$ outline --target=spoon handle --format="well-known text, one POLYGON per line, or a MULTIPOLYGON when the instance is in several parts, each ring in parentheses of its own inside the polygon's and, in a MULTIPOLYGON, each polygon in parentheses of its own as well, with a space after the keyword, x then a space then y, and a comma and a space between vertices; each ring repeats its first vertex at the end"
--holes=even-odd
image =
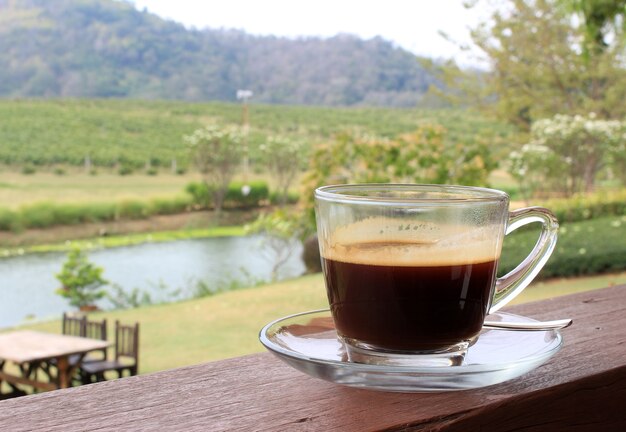
POLYGON ((503 330, 520 331, 545 331, 565 328, 569 326, 573 323, 573 319, 563 319, 559 320, 538 322, 513 322, 491 321, 485 321, 482 328, 503 330))

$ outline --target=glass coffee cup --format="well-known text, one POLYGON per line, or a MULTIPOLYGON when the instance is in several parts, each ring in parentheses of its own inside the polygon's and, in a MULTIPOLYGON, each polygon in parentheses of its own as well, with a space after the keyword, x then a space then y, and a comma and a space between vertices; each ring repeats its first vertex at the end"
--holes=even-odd
POLYGON ((558 221, 549 210, 537 206, 509 212, 509 196, 504 192, 484 188, 441 185, 385 184, 357 184, 351 185, 324 186, 315 191, 317 229, 323 270, 331 312, 338 335, 347 346, 363 350, 395 354, 432 354, 462 352, 476 339, 488 314, 497 311, 522 291, 539 272, 553 251, 557 239, 558 221), (537 243, 527 258, 503 278, 496 277, 504 235, 531 222, 539 222, 543 225, 537 243))

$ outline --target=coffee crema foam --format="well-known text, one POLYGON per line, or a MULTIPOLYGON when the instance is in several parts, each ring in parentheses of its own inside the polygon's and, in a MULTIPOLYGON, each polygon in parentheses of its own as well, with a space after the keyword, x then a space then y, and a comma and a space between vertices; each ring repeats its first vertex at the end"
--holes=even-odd
POLYGON ((499 225, 492 225, 484 227, 477 227, 459 224, 455 225, 437 224, 430 222, 413 222, 382 218, 370 218, 335 230, 325 242, 322 254, 322 258, 358 264, 393 266, 438 266, 482 263, 497 260, 500 254, 503 234, 499 225))

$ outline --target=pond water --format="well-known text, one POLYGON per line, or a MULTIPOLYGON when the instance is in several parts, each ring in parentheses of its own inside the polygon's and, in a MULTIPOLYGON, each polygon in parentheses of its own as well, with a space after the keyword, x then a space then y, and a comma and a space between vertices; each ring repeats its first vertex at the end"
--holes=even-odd
MULTIPOLYGON (((153 301, 166 301, 191 296, 196 285, 201 282, 211 289, 232 285, 245 286, 270 280, 274 257, 260 236, 247 236, 184 240, 162 243, 148 243, 134 246, 90 251, 88 255, 90 261, 104 268, 104 278, 120 287, 128 293, 134 289, 149 293, 153 301)), ((45 253, 0 259, 0 328, 15 325, 29 321, 59 318, 63 311, 71 310, 68 301, 54 292, 60 285, 55 276, 60 270, 66 258, 66 253, 45 253)), ((301 257, 302 247, 296 244, 288 260, 279 270, 278 279, 285 279, 301 275, 305 270, 301 257)), ((102 300, 98 306, 111 309, 112 305, 108 300, 102 300)))

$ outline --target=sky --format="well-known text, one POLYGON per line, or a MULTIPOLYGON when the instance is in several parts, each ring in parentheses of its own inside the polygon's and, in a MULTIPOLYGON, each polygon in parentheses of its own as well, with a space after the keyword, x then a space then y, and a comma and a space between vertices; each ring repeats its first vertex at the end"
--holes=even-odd
POLYGON ((340 33, 350 33, 366 39, 380 36, 416 54, 438 59, 453 58, 463 65, 480 65, 479 52, 476 48, 468 53, 462 50, 454 43, 448 41, 440 35, 441 31, 460 44, 472 45, 468 30, 486 17, 479 7, 471 10, 464 9, 463 0, 319 0, 312 1, 287 0, 132 0, 138 9, 145 8, 156 15, 179 22, 190 28, 229 28, 240 29, 255 35, 271 35, 291 37, 308 36, 330 37, 340 33))

